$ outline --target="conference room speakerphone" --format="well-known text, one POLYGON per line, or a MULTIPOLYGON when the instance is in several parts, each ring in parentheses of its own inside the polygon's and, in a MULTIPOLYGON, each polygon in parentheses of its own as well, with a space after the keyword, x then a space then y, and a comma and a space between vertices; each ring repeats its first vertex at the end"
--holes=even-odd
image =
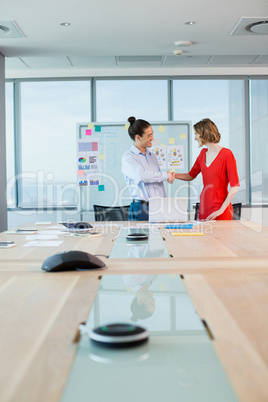
POLYGON ((103 325, 92 330, 89 335, 91 340, 106 346, 115 347, 125 347, 137 345, 141 344, 147 341, 149 335, 148 331, 141 327, 136 325, 121 323, 115 323, 113 324, 103 325))

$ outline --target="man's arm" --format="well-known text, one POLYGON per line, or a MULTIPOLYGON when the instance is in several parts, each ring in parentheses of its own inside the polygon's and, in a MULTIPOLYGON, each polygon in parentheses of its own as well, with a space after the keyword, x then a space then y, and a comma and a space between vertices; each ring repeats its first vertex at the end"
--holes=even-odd
POLYGON ((172 180, 172 174, 168 174, 168 172, 161 172, 161 171, 149 166, 145 169, 140 162, 136 159, 134 155, 131 155, 127 153, 123 155, 122 162, 122 172, 124 175, 129 177, 137 183, 140 182, 150 183, 151 182, 162 182, 168 180, 169 176, 172 180))

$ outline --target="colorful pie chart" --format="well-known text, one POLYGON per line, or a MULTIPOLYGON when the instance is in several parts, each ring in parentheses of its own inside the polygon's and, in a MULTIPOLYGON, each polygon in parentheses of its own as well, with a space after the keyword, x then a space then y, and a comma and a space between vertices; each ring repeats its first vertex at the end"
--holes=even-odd
POLYGON ((81 157, 81 158, 78 159, 79 163, 85 163, 86 162, 86 158, 81 157))

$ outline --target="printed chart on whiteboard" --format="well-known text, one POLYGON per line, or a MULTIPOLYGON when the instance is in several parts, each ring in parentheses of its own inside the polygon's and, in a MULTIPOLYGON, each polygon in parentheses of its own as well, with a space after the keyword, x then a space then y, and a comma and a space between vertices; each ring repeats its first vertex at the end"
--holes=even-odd
POLYGON ((98 141, 91 141, 79 139, 77 145, 77 160, 78 182, 79 186, 98 185, 100 184, 100 180, 98 176, 99 170, 99 146, 98 141))

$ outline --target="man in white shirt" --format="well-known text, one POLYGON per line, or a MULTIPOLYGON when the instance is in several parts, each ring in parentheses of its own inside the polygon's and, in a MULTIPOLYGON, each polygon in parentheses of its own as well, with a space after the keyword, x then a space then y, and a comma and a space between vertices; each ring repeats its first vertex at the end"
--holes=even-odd
POLYGON ((123 173, 132 198, 132 202, 130 206, 129 215, 129 220, 148 220, 149 210, 149 200, 151 197, 158 196, 165 197, 166 195, 163 182, 167 180, 169 183, 173 183, 175 176, 174 172, 161 172, 157 159, 154 153, 147 150, 152 146, 153 136, 153 130, 151 126, 147 121, 139 119, 137 120, 133 117, 129 117, 128 121, 130 124, 128 131, 130 138, 134 141, 129 151, 125 152, 122 158, 122 173, 123 173))

